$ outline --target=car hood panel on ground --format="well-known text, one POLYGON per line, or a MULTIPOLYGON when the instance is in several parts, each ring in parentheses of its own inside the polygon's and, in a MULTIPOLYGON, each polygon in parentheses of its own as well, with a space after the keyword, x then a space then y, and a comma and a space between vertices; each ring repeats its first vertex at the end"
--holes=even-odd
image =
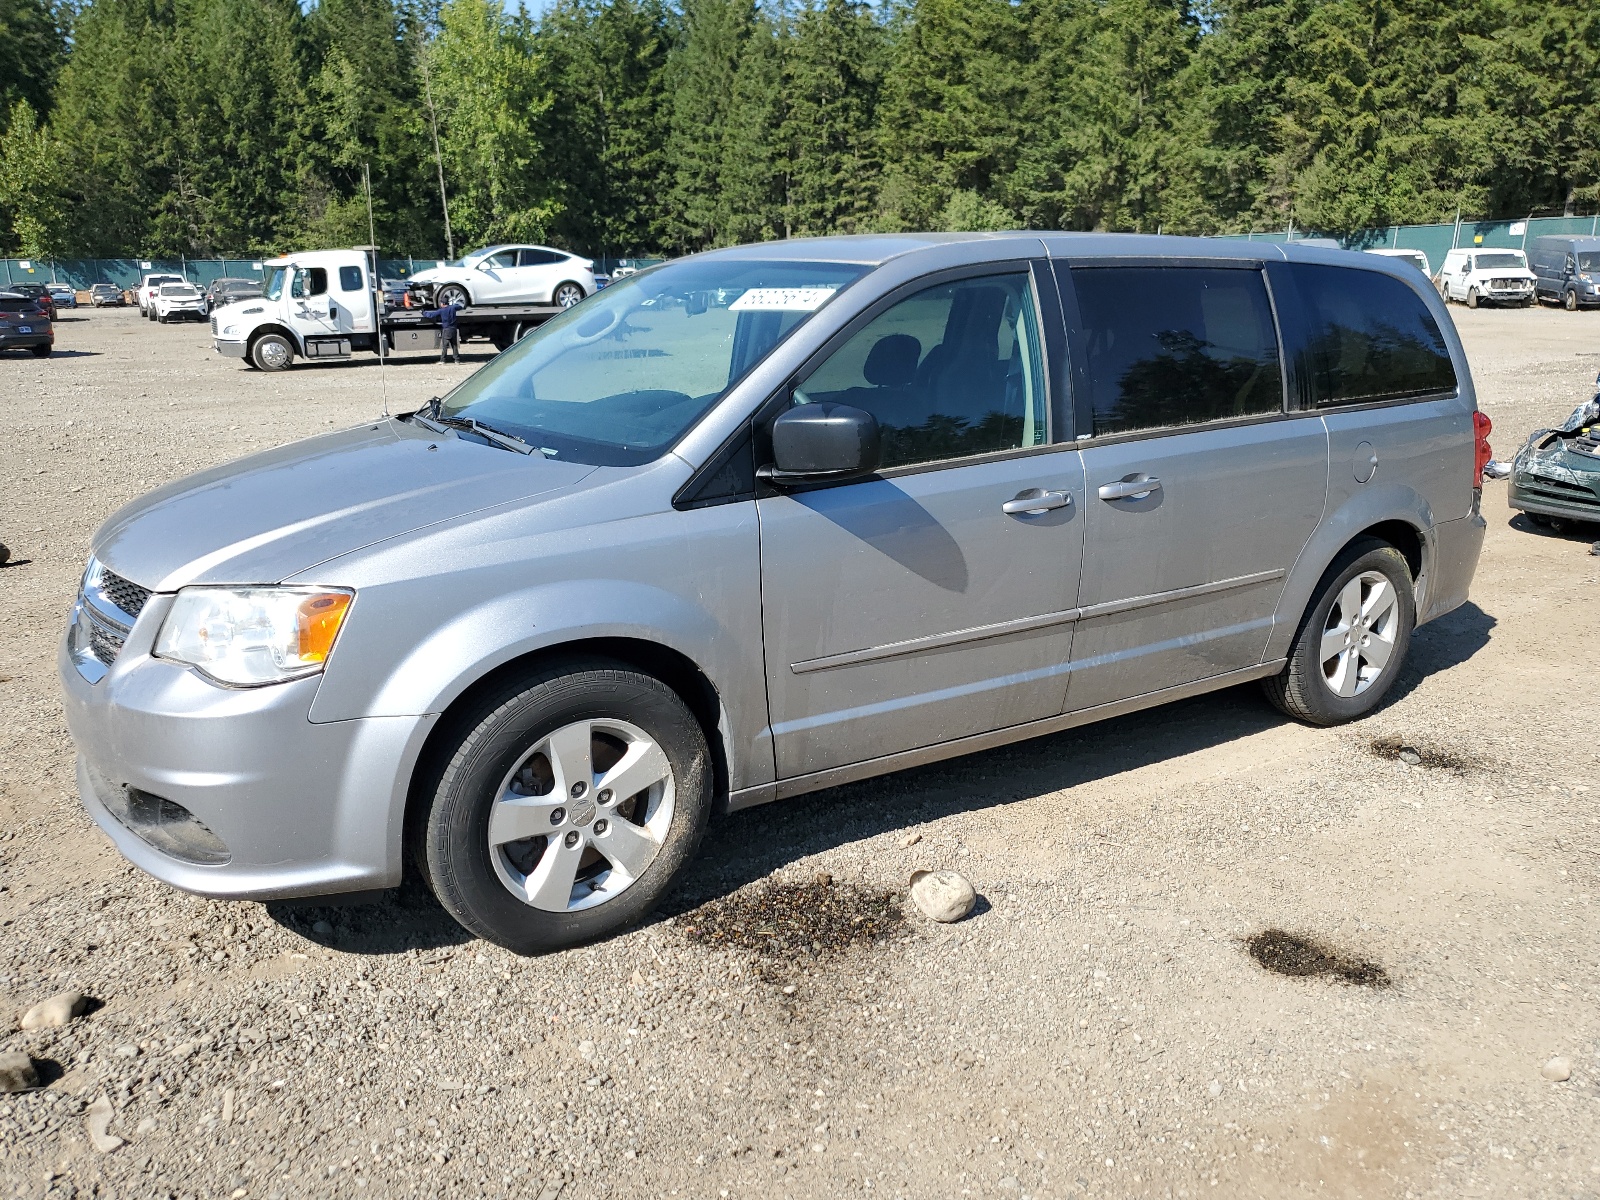
POLYGON ((111 570, 145 587, 164 592, 192 583, 275 583, 327 560, 434 523, 578 483, 595 468, 506 451, 395 420, 386 420, 284 446, 170 483, 116 512, 94 536, 94 554, 111 570))

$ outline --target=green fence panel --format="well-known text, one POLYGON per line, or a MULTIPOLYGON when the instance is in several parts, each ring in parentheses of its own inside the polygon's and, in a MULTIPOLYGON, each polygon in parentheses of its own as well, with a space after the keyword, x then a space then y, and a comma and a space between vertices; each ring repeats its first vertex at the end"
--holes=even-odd
POLYGON ((1312 238, 1332 238, 1351 251, 1386 248, 1418 249, 1425 254, 1433 271, 1438 272, 1449 249, 1478 247, 1525 249, 1535 237, 1553 235, 1600 236, 1600 215, 1579 217, 1555 217, 1380 227, 1345 233, 1301 230, 1224 235, 1228 240, 1245 240, 1278 244, 1297 242, 1312 238))

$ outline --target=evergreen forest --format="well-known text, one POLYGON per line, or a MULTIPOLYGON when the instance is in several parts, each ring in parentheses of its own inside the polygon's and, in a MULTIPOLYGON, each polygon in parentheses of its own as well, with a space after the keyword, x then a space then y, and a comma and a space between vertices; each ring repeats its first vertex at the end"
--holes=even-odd
POLYGON ((367 243, 370 224, 384 253, 435 256, 500 240, 534 240, 596 256, 673 254, 742 241, 835 232, 1047 228, 1211 233, 1287 227, 1341 231, 1392 223, 1593 211, 1600 198, 1600 4, 1593 0, 879 0, 560 0, 536 18, 487 0, 0 0, 0 252, 38 256, 213 255, 367 243))

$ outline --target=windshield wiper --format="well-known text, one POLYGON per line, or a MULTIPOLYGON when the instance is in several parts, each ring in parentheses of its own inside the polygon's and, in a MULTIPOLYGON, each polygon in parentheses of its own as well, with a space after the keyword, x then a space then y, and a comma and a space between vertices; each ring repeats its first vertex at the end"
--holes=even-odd
POLYGON ((430 419, 436 424, 458 430, 466 430, 502 448, 526 455, 534 452, 534 447, 522 439, 494 428, 470 417, 436 415, 430 419))

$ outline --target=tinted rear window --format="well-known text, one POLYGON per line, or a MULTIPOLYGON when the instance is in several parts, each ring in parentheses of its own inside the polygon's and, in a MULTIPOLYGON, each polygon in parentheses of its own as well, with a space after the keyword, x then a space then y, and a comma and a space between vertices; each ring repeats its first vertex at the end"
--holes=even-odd
POLYGON ((1454 390, 1457 382, 1448 350, 1438 325, 1420 297, 1400 280, 1376 272, 1333 266, 1291 264, 1289 270, 1299 293, 1306 320, 1306 366, 1313 404, 1330 405, 1369 403, 1454 390))
POLYGON ((1093 412, 1093 434, 1100 435, 1187 424, 1282 411, 1282 387, 1277 338, 1262 274, 1254 268, 1098 267, 1072 270, 1082 329, 1073 354, 1093 412))

